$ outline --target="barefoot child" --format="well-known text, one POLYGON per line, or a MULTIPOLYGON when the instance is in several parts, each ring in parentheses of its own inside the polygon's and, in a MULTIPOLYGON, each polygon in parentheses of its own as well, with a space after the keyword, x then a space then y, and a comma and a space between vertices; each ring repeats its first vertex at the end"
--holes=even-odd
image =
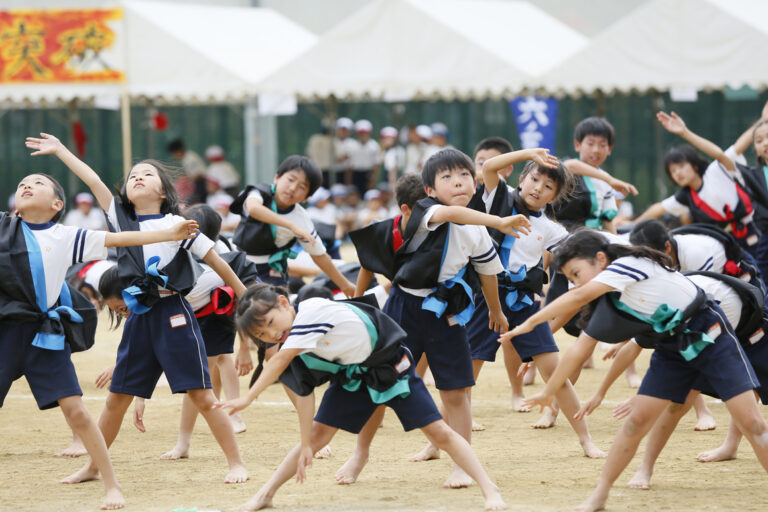
POLYGON ((271 478, 242 509, 255 510, 270 507, 276 491, 296 473, 299 483, 306 478, 306 467, 310 465, 315 452, 328 444, 339 428, 354 433, 358 433, 380 403, 392 407, 406 431, 420 428, 435 445, 447 451, 462 468, 478 482, 485 498, 485 510, 500 510, 506 507, 495 484, 490 480, 468 443, 444 422, 421 379, 414 374, 413 360, 403 342, 407 335, 394 321, 377 309, 362 303, 332 301, 320 298, 302 300, 297 312, 290 306, 286 289, 264 283, 250 286, 237 307, 237 327, 239 332, 262 341, 281 344, 281 348, 265 367, 264 371, 245 397, 219 404, 233 412, 246 407, 279 377, 288 390, 298 412, 301 441, 286 457, 271 478), (315 406, 314 388, 330 380, 331 384, 326 391, 313 422, 312 418, 315 406))
MULTIPOLYGON (((229 266, 213 249, 214 243, 203 234, 180 243, 165 243, 118 250, 118 273, 125 288, 122 293, 130 313, 123 332, 109 394, 98 424, 109 447, 119 432, 124 415, 134 396, 150 398, 161 373, 165 372, 173 392, 186 392, 204 416, 227 458, 230 470, 224 480, 228 483, 240 483, 247 480, 247 471, 239 453, 231 423, 224 413, 211 409, 216 400, 212 392, 202 337, 189 303, 183 298, 193 287, 200 268, 191 255, 196 255, 217 272, 239 297, 245 288, 229 266)), ((107 215, 113 231, 140 230, 146 232, 165 229, 179 220, 176 190, 161 163, 151 160, 138 163, 130 171, 120 192, 120 197, 115 198, 96 172, 72 154, 53 136, 42 134, 40 139, 27 138, 27 146, 37 150, 36 154, 55 154, 88 186, 107 215)), ((100 471, 92 459, 84 468, 67 478, 66 482, 75 483, 95 479, 100 471)))
POLYGON ((64 208, 64 192, 56 180, 46 174, 32 174, 22 179, 15 192, 16 217, 0 212, 0 270, 4 278, 0 281, 0 345, 3 354, 3 363, 0 367, 0 407, 14 380, 25 375, 40 410, 60 406, 69 426, 80 437, 96 468, 103 474, 106 494, 102 509, 122 508, 125 503, 102 436, 81 399, 82 392, 70 356, 72 348, 83 350, 93 345, 97 315, 94 307, 82 294, 65 284, 66 271, 70 266, 81 262, 106 258, 106 247, 187 239, 196 233, 196 225, 190 221, 177 223, 164 230, 151 233, 128 232, 116 234, 77 228, 58 224, 64 208))
POLYGON ((720 308, 706 297, 705 293, 684 276, 668 267, 671 262, 667 256, 651 249, 610 244, 598 233, 586 231, 574 234, 560 246, 555 256, 555 265, 577 286, 501 338, 507 339, 530 331, 541 323, 558 316, 570 314, 599 298, 591 318, 574 346, 567 351, 543 391, 527 400, 530 404, 549 405, 556 391, 593 350, 598 340, 616 343, 634 337, 640 345, 655 349, 650 366, 634 399, 632 412, 620 430, 609 453, 598 486, 590 497, 576 508, 580 511, 596 511, 604 508, 612 485, 631 460, 640 442, 670 402, 682 403, 699 378, 705 378, 723 400, 740 429, 745 433, 763 467, 768 469, 768 425, 759 414, 752 390, 760 386, 754 373, 720 308))
POLYGON ((242 215, 242 219, 235 232, 233 242, 249 255, 250 259, 258 265, 260 280, 277 284, 287 284, 288 258, 296 258, 296 253, 291 250, 296 240, 322 271, 329 276, 348 297, 354 294, 354 286, 334 266, 307 213, 300 204, 313 194, 321 184, 322 174, 316 164, 306 157, 294 155, 285 159, 279 166, 272 185, 247 186, 230 207, 230 211, 242 215))

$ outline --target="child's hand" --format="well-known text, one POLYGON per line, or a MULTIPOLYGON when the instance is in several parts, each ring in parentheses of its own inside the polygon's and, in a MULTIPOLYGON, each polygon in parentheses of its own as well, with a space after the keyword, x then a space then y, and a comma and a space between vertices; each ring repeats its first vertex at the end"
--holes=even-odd
POLYGON ((548 407, 553 409, 552 404, 554 397, 550 395, 547 395, 542 392, 536 394, 522 400, 521 404, 525 407, 529 407, 532 408, 538 405, 540 408, 539 412, 543 412, 544 408, 548 407))
POLYGON ((355 294, 356 288, 354 284, 347 280, 344 280, 347 282, 340 289, 345 295, 347 298, 351 298, 355 296, 355 294))
POLYGON ((596 393, 585 403, 584 403, 574 416, 574 419, 580 420, 586 416, 590 415, 601 403, 604 397, 600 394, 596 393))
POLYGON ((635 186, 627 182, 613 178, 607 183, 614 189, 620 192, 626 196, 633 195, 637 196, 639 192, 635 186))
POLYGON ((678 135, 682 135, 686 131, 686 126, 683 120, 674 112, 669 115, 661 111, 657 113, 657 119, 668 132, 678 135))
POLYGON ((303 241, 313 246, 316 241, 316 239, 308 232, 304 229, 297 225, 295 225, 290 229, 298 239, 303 241))
POLYGON ((143 416, 145 408, 145 399, 143 398, 137 397, 134 402, 133 424, 142 433, 146 432, 146 429, 143 423, 143 416))
POLYGON ((192 220, 186 220, 176 224, 175 226, 167 230, 170 241, 171 240, 177 241, 194 238, 199 234, 199 227, 196 221, 192 220))
POLYGON ((54 154, 60 149, 64 147, 62 143, 55 136, 44 133, 40 133, 41 138, 27 137, 25 144, 27 148, 37 150, 31 154, 31 156, 46 155, 54 154))
POLYGON ((534 367, 534 363, 535 362, 531 361, 529 362, 525 362, 519 365, 517 372, 517 377, 521 378, 525 376, 525 375, 529 369, 534 367))
POLYGON ((235 362, 235 368, 238 373, 238 376, 243 376, 248 374, 252 371, 253 367, 253 363, 252 358, 250 351, 247 347, 247 345, 242 344, 239 350, 235 362))
POLYGON ((622 419, 628 416, 632 412, 635 395, 629 399, 617 405, 614 409, 612 414, 614 418, 618 419, 622 419))
POLYGON ((508 321, 506 317, 501 310, 495 311, 489 311, 489 328, 493 331, 502 333, 507 331, 509 326, 508 321))
POLYGON ((519 335, 527 333, 533 330, 535 326, 527 320, 522 323, 518 325, 513 329, 501 335, 498 339, 498 343, 508 342, 512 338, 519 335))
POLYGON ((100 372, 97 376, 95 380, 95 384, 98 389, 102 389, 111 381, 112 377, 115 367, 115 365, 111 365, 100 372))
POLYGON ((559 164, 559 160, 553 155, 549 154, 549 149, 542 148, 531 149, 530 160, 534 161, 538 165, 549 168, 557 168, 559 164))
POLYGON ((312 468, 313 452, 311 447, 306 445, 302 445, 300 449, 299 456, 297 463, 296 474, 296 481, 299 483, 303 483, 306 479, 306 468, 312 468))
POLYGON ((247 396, 229 400, 225 402, 220 402, 214 403, 212 407, 215 409, 223 409, 227 410, 229 415, 232 415, 244 409, 250 405, 251 402, 247 396))
POLYGON ((529 229, 531 225, 530 221, 522 214, 521 214, 499 218, 496 229, 508 235, 519 238, 521 234, 526 235, 529 233, 529 229))

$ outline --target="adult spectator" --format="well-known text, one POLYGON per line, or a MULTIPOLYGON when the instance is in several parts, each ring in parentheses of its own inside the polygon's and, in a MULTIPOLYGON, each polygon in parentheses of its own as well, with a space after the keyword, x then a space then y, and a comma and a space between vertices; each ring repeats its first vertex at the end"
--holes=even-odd
POLYGON ((212 145, 207 148, 205 152, 205 156, 209 163, 206 173, 206 178, 212 178, 217 180, 220 188, 230 195, 236 195, 240 189, 240 177, 233 164, 225 159, 223 148, 217 145, 212 145))
POLYGON ((100 208, 94 206, 94 197, 89 193, 83 192, 76 194, 74 202, 76 207, 68 212, 63 221, 63 225, 74 226, 90 230, 106 230, 107 228, 104 213, 100 208))

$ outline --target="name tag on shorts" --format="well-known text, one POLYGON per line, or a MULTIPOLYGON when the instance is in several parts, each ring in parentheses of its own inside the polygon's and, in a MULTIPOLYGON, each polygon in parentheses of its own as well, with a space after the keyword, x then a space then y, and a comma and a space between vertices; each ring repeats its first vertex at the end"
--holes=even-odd
POLYGON ((711 326, 707 332, 707 334, 711 339, 715 340, 720 335, 722 331, 721 327, 719 323, 715 323, 715 324, 711 326))
POLYGON ((278 271, 274 269, 270 269, 269 272, 269 277, 276 278, 281 278, 282 276, 281 272, 278 271))
POLYGON ((746 282, 751 282, 751 276, 748 272, 743 274, 738 278, 746 282))
POLYGON ((175 328, 186 325, 187 321, 185 315, 181 314, 176 315, 172 316, 169 319, 171 327, 175 328))
POLYGON ((406 354, 404 354, 402 358, 394 367, 397 371, 400 374, 407 370, 411 365, 411 363, 406 354))
POLYGON ((452 327, 458 325, 459 322, 456 319, 454 315, 448 315, 447 317, 446 315, 446 320, 448 324, 448 325, 452 327))
POLYGON ((764 330, 760 327, 753 335, 749 337, 750 344, 754 344, 756 343, 763 338, 764 334, 764 330))
POLYGON ((758 235, 754 234, 753 234, 746 239, 747 245, 751 246, 756 244, 758 241, 758 235))

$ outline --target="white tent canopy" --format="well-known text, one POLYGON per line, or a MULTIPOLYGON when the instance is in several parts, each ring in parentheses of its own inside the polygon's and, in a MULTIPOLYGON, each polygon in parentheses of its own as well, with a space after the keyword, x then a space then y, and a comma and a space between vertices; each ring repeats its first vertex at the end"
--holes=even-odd
POLYGON ((749 86, 760 90, 768 85, 768 74, 760 57, 762 49, 768 47, 768 3, 764 0, 654 0, 641 6, 594 37, 588 45, 552 71, 541 76, 538 84, 549 92, 573 94, 587 93, 598 89, 608 93, 685 88, 701 89, 749 86))
MULTIPOLYGON (((228 101, 241 101, 257 92, 254 85, 313 45, 317 39, 315 35, 274 11, 262 8, 244 8, 126 0, 118 3, 104 3, 100 8, 123 8, 123 16, 116 40, 116 47, 111 56, 126 77, 125 86, 130 98, 146 97, 161 102, 175 103, 186 102, 214 103, 228 101)), ((29 102, 55 103, 75 99, 89 100, 104 96, 114 96, 123 92, 123 84, 78 82, 74 83, 0 83, 0 99, 14 103, 29 102)))
POLYGON ((264 91, 289 94, 311 99, 333 95, 341 99, 381 98, 387 99, 431 98, 456 99, 498 96, 517 92, 526 87, 533 76, 556 65, 587 44, 587 38, 525 1, 475 0, 377 0, 351 15, 323 36, 315 46, 262 82, 258 88, 264 91))

